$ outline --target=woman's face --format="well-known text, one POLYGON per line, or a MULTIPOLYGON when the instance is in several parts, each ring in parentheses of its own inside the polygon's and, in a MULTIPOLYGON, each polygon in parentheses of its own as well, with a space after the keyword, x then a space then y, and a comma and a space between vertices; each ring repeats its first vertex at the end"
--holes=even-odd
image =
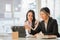
POLYGON ((33 16, 32 12, 29 12, 28 15, 28 21, 32 21, 33 20, 33 16))
POLYGON ((43 20, 45 20, 49 17, 48 16, 45 12, 42 11, 41 10, 40 15, 43 20))

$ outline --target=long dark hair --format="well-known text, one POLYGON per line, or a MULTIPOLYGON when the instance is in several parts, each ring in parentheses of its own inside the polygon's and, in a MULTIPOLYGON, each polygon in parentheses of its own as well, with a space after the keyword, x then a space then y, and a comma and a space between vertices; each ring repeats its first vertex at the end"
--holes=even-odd
POLYGON ((33 16, 32 25, 31 25, 34 29, 35 21, 35 12, 33 10, 29 10, 26 15, 26 21, 28 21, 28 13, 31 12, 32 12, 33 16))

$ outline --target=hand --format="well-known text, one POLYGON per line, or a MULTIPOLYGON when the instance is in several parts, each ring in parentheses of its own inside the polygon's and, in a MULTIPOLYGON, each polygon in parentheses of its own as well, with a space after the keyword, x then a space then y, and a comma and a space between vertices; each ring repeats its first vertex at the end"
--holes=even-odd
POLYGON ((33 36, 36 38, 40 37, 39 36, 39 33, 38 33, 33 36))
POLYGON ((56 38, 58 36, 54 35, 48 35, 48 38, 56 38))
POLYGON ((44 37, 44 34, 41 32, 39 33, 41 37, 44 37))

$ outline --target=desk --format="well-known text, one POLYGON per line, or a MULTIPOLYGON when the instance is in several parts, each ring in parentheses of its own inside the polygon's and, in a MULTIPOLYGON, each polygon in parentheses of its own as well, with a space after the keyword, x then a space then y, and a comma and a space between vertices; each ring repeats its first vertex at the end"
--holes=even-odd
POLYGON ((46 39, 34 38, 19 38, 19 40, 58 40, 56 39, 46 39))
MULTIPOLYGON (((18 40, 60 40, 60 38, 54 39, 47 39, 35 38, 18 38, 18 40)), ((12 40, 12 35, 10 34, 3 34, 5 35, 0 35, 0 40, 12 40)), ((14 40, 15 40, 15 39, 14 38, 14 40)))

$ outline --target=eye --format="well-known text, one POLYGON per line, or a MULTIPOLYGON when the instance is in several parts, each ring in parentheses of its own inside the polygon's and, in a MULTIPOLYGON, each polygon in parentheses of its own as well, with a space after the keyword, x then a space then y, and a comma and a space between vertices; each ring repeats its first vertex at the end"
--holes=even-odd
POLYGON ((29 17, 31 16, 29 15, 28 15, 29 17))
POLYGON ((29 14, 29 16, 30 16, 30 15, 29 14))

